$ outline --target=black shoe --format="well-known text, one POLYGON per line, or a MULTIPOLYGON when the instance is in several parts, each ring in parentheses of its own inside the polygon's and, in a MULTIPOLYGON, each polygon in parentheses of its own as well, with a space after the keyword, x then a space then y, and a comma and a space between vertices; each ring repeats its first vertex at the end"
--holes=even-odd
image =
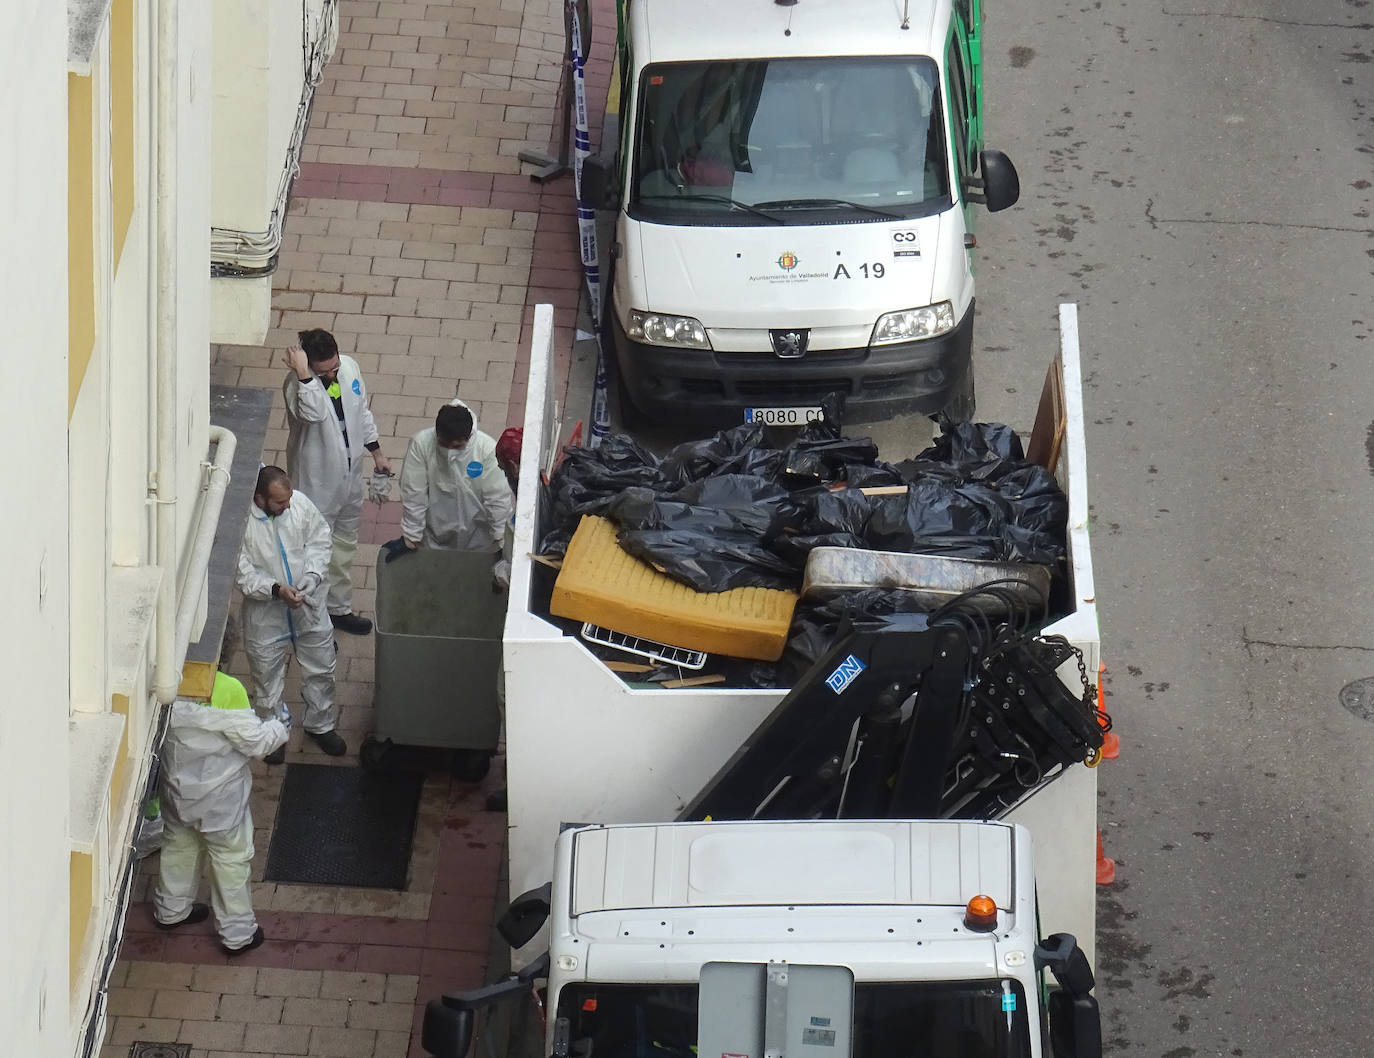
POLYGON ((334 627, 351 634, 358 635, 368 635, 374 627, 372 621, 355 613, 339 615, 330 614, 330 618, 334 627))
POLYGON ((253 950, 261 946, 265 940, 265 934, 263 928, 259 926, 248 943, 239 948, 231 948, 223 944, 220 945, 223 952, 228 956, 232 957, 240 955, 253 950))
POLYGON ((319 733, 305 732, 326 754, 335 757, 344 755, 347 751, 346 741, 333 730, 319 733))
POLYGON ((210 908, 206 904, 194 902, 189 912, 183 919, 172 923, 164 923, 154 919, 154 923, 159 930, 170 931, 185 925, 200 923, 206 920, 210 914, 210 908))
POLYGON ((488 795, 485 801, 485 807, 487 811, 496 812, 507 812, 508 793, 507 788, 503 787, 494 791, 488 795))
POLYGON ((286 754, 286 743, 283 744, 270 753, 263 757, 264 762, 269 765, 279 765, 284 763, 286 754))

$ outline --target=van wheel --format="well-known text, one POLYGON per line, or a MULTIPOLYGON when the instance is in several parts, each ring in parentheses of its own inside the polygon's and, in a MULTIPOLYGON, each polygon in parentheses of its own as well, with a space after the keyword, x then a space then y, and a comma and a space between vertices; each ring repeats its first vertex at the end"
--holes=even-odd
POLYGON ((953 422, 972 422, 976 410, 974 366, 971 360, 962 379, 952 390, 942 413, 953 422))

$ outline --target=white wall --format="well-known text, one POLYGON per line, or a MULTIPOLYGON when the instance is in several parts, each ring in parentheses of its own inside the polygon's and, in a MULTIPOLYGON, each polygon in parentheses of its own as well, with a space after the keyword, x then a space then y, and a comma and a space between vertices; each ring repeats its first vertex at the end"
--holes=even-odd
POLYGON ((3 437, 12 455, 6 472, 13 500, 9 516, 0 521, 0 548, 10 559, 0 617, 0 636, 9 664, 7 693, 0 709, 0 900, 0 1038, 8 1055, 64 1054, 68 1028, 67 911, 67 569, 66 82, 66 6, 45 0, 6 0, 0 39, 0 97, 8 101, 0 117, 0 130, 10 158, 24 158, 24 165, 0 165, 0 202, 6 203, 6 252, 0 256, 0 317, 5 321, 5 340, 0 346, 0 391, 8 395, 3 437))
POLYGON ((212 63, 214 107, 214 173, 213 222, 216 227, 253 232, 265 231, 274 205, 303 86, 301 5, 269 0, 216 0, 213 4, 214 36, 212 63))

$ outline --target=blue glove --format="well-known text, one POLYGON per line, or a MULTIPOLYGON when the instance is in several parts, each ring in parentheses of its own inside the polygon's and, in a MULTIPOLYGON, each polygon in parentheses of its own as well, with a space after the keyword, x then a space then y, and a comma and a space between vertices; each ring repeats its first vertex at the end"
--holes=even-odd
POLYGON ((409 548, 403 536, 386 542, 381 546, 386 553, 385 562, 389 563, 395 559, 412 553, 413 549, 409 548))

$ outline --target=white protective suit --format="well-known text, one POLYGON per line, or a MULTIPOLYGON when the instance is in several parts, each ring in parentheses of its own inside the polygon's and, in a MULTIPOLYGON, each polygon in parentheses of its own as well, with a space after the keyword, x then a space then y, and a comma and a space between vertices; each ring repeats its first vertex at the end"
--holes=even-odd
MULTIPOLYGON (((247 705, 241 686, 232 681, 245 707, 235 709, 216 708, 208 704, 179 701, 172 706, 162 753, 161 804, 164 826, 159 878, 153 897, 155 918, 166 925, 181 922, 190 913, 199 883, 203 856, 209 858, 211 882, 210 892, 217 930, 225 947, 240 948, 251 942, 257 928, 249 887, 253 850, 253 827, 249 806, 251 786, 250 759, 267 755, 287 740, 287 729, 279 720, 261 720, 247 705)), ((221 674, 216 681, 229 679, 221 674)))
POLYGON ((286 450, 286 469, 294 485, 309 495, 330 527, 333 539, 328 576, 328 612, 335 615, 350 614, 352 593, 351 562, 356 551, 363 499, 364 464, 371 459, 365 445, 378 441, 378 431, 367 403, 367 392, 354 359, 340 353, 338 375, 344 418, 341 426, 332 400, 320 378, 302 384, 292 371, 282 385, 289 429, 286 450))
POLYGON ((334 699, 335 652, 332 627, 325 604, 324 577, 329 566, 331 541, 329 527, 309 497, 297 489, 293 494, 289 509, 272 519, 255 503, 251 504, 235 581, 245 598, 242 608, 243 641, 255 687, 255 704, 259 711, 291 723, 282 701, 287 664, 293 649, 301 672, 301 693, 305 705, 304 730, 317 734, 334 730, 338 719, 334 699), (304 590, 308 598, 306 604, 294 610, 271 595, 273 582, 304 590))
POLYGON ((504 471, 497 464, 494 439, 476 429, 475 416, 473 433, 466 448, 457 452, 439 447, 433 426, 414 435, 409 445, 400 478, 400 489, 403 508, 401 528, 404 539, 421 542, 425 548, 500 551, 515 502, 504 471))

